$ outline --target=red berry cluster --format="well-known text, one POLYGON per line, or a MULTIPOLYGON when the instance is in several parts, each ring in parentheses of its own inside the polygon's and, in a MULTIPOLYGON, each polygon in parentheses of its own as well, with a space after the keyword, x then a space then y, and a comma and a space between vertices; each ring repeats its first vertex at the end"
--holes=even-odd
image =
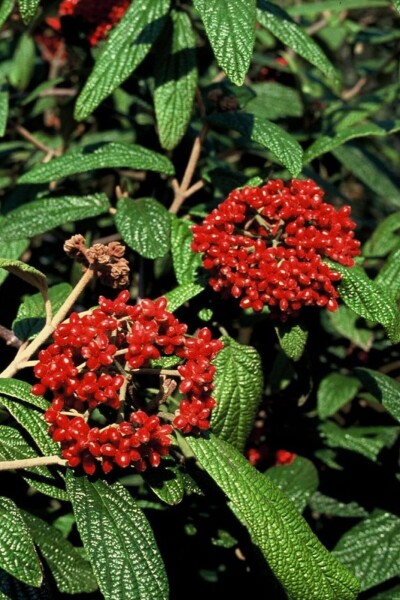
POLYGON ((63 0, 59 7, 59 17, 68 16, 73 17, 81 22, 85 28, 88 41, 92 46, 96 46, 99 42, 106 37, 110 29, 117 25, 124 15, 130 4, 130 0, 63 0))
POLYGON ((261 311, 265 304, 281 315, 295 313, 303 306, 325 306, 332 311, 336 310, 338 294, 336 287, 341 275, 322 262, 325 257, 344 265, 350 266, 354 264, 353 257, 360 253, 360 244, 354 237, 355 224, 349 217, 351 210, 349 206, 344 206, 338 210, 323 201, 324 192, 311 179, 302 181, 294 179, 286 185, 280 180, 272 180, 262 187, 246 187, 231 192, 227 199, 223 202, 206 217, 203 224, 193 226, 194 239, 192 245, 193 250, 203 254, 203 266, 211 272, 210 284, 216 292, 225 291, 240 300, 240 307, 261 311))
POLYGON ((158 466, 161 456, 168 454, 173 427, 186 434, 208 429, 211 410, 216 404, 211 394, 215 369, 210 363, 222 346, 222 342, 213 339, 207 327, 199 331, 196 338, 186 335, 187 327, 166 310, 167 301, 164 297, 154 301, 145 299, 134 306, 128 305, 129 291, 122 291, 114 301, 100 296, 99 307, 84 315, 73 313, 68 320, 55 329, 53 343, 40 352, 34 371, 40 382, 32 387, 33 394, 42 395, 48 391, 52 393, 52 404, 44 416, 50 424, 50 433, 53 439, 61 444, 62 454, 72 467, 81 465, 87 474, 93 474, 98 464, 106 474, 116 465, 126 467, 131 464, 139 471, 144 471, 147 466, 158 466), (153 414, 158 407, 149 402, 149 413, 135 402, 133 379, 136 372, 150 367, 150 360, 173 354, 179 363, 176 373, 182 379, 179 390, 185 397, 171 419, 173 424, 161 424, 160 416, 153 414), (114 420, 102 429, 89 424, 93 410, 105 407, 105 416, 114 415, 114 420))

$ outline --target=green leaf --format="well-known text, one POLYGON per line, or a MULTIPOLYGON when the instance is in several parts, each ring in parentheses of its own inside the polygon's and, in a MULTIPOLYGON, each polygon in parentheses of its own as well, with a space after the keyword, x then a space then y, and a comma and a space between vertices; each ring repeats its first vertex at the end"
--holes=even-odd
POLYGON ((25 32, 20 38, 14 54, 9 76, 9 80, 12 86, 16 88, 20 92, 25 90, 28 86, 34 71, 35 55, 35 44, 30 34, 25 32))
POLYGON ((275 328, 280 344, 282 349, 288 357, 295 361, 299 360, 303 354, 308 336, 308 331, 300 324, 295 324, 292 322, 288 322, 284 323, 279 323, 275 328))
POLYGON ((199 13, 204 24, 207 36, 219 65, 232 82, 239 86, 243 84, 245 77, 250 65, 255 39, 256 13, 256 0, 237 0, 233 3, 229 0, 194 0, 194 7, 199 13))
POLYGON ((400 216, 400 212, 396 212, 390 215, 378 224, 372 235, 363 247, 363 255, 367 257, 382 257, 386 255, 399 245, 400 216))
POLYGON ((151 529, 142 511, 137 507, 129 494, 122 485, 117 482, 111 486, 101 479, 93 483, 86 477, 77 477, 69 471, 66 478, 67 489, 70 496, 79 532, 101 591, 106 600, 114 600, 118 598, 127 598, 131 600, 168 599, 168 583, 162 561, 151 529))
POLYGON ((9 95, 7 91, 0 91, 0 137, 4 136, 6 130, 8 117, 9 101, 9 95))
POLYGON ((172 175, 174 171, 172 164, 167 158, 153 151, 138 145, 112 142, 103 144, 99 147, 89 146, 73 150, 53 159, 47 163, 38 165, 19 179, 19 183, 45 183, 88 171, 109 168, 125 168, 154 171, 172 175))
POLYGON ((19 9, 24 23, 27 24, 34 18, 37 12, 41 0, 18 0, 19 9))
POLYGON ((75 109, 75 118, 80 121, 90 115, 96 107, 133 73, 137 66, 141 63, 152 47, 165 23, 171 0, 146 0, 145 4, 132 3, 121 21, 111 32, 77 101, 75 109))
POLYGON ((60 452, 60 447, 51 438, 48 432, 48 426, 43 417, 43 413, 34 407, 26 405, 25 403, 15 399, 6 398, 1 395, 0 400, 1 404, 4 405, 14 418, 29 434, 43 453, 44 456, 51 455, 58 455, 60 452))
POLYGON ((308 503, 310 508, 313 512, 325 514, 330 517, 339 517, 350 518, 367 517, 368 513, 365 509, 355 502, 345 503, 341 502, 338 500, 324 495, 317 491, 315 491, 308 503))
MULTIPOLYGON (((23 479, 33 488, 48 496, 62 500, 68 500, 63 479, 53 470, 41 466, 22 470, 23 479)), ((37 458, 39 454, 26 440, 20 431, 12 427, 0 425, 0 460, 18 460, 30 458, 37 458)))
POLYGON ((365 150, 365 149, 354 144, 346 144, 337 148, 332 151, 333 155, 341 162, 346 169, 352 173, 372 190, 384 198, 394 206, 400 207, 400 190, 383 170, 381 161, 376 157, 365 150))
POLYGON ((362 592, 399 574, 400 570, 400 519, 392 514, 377 510, 369 517, 346 533, 339 541, 334 550, 335 556, 353 572, 360 581, 362 592))
POLYGON ((356 266, 349 268, 336 263, 329 263, 335 270, 341 273, 342 277, 338 289, 340 296, 347 306, 357 314, 368 320, 379 323, 385 328, 390 339, 394 342, 400 341, 400 328, 399 311, 397 306, 390 293, 382 287, 369 279, 362 267, 356 266))
MULTIPOLYGON (((3 241, 0 241, 0 255, 5 261, 5 259, 13 261, 21 256, 29 246, 29 241, 26 239, 22 239, 20 240, 12 240, 7 242, 3 241)), ((9 273, 6 269, 0 268, 0 286, 7 277, 9 273)))
POLYGON ((43 273, 31 266, 21 261, 8 259, 2 257, 0 260, 0 268, 2 268, 22 279, 31 285, 42 291, 47 290, 47 282, 46 277, 43 273))
POLYGON ((99 215, 108 211, 110 206, 107 196, 101 193, 85 196, 67 196, 60 198, 48 198, 35 201, 23 205, 8 213, 4 218, 0 224, 0 236, 5 240, 22 239, 26 237, 32 237, 50 230, 63 224, 80 220, 99 215))
MULTIPOLYGON (((18 309, 17 315, 12 324, 12 328, 16 336, 23 341, 33 339, 41 330, 45 324, 45 307, 42 294, 36 294, 31 296, 26 296, 18 309)), ((72 285, 65 283, 60 283, 48 289, 48 296, 52 306, 53 314, 59 309, 72 290, 72 285)))
POLYGON ((47 400, 40 396, 37 396, 31 393, 31 386, 27 382, 18 380, 14 378, 0 378, 0 393, 20 400, 35 407, 39 408, 43 411, 47 410, 49 404, 47 400))
POLYGON ((319 428, 320 433, 328 447, 339 448, 358 453, 375 462, 381 450, 385 447, 391 447, 395 441, 399 431, 397 427, 354 427, 342 428, 330 421, 322 424, 319 428))
POLYGON ((265 0, 258 0, 258 9, 257 14, 259 22, 284 44, 293 50, 298 54, 317 68, 336 84, 338 83, 338 74, 334 67, 320 48, 312 38, 298 25, 294 22, 286 12, 276 5, 265 0))
POLYGON ((155 110, 161 146, 169 150, 174 148, 179 142, 185 133, 191 116, 198 75, 197 71, 195 50, 196 44, 196 38, 188 15, 183 12, 171 11, 171 24, 167 29, 170 35, 163 50, 163 54, 158 56, 155 72, 155 85, 154 96, 155 110))
POLYGON ((292 117, 302 117, 304 110, 300 95, 297 91, 287 86, 274 82, 262 82, 251 85, 251 89, 257 96, 245 104, 246 112, 255 115, 260 118, 274 120, 292 117))
POLYGON ((284 129, 273 123, 267 120, 254 115, 243 112, 232 112, 211 115, 207 117, 210 123, 216 125, 235 130, 241 133, 245 138, 258 143, 267 148, 273 153, 279 163, 283 164, 288 170, 292 176, 296 177, 301 172, 302 168, 303 151, 299 143, 288 133, 284 129))
POLYGON ((351 600, 356 599, 358 584, 354 577, 324 548, 291 502, 271 479, 255 470, 236 449, 226 442, 211 435, 209 439, 186 438, 203 467, 221 488, 230 500, 230 506, 235 514, 246 526, 254 543, 259 547, 274 574, 285 588, 291 600, 303 600, 307 598, 351 600))
POLYGON ((47 563, 56 582, 58 590, 67 594, 78 594, 94 592, 97 588, 97 583, 92 571, 89 561, 82 557, 82 553, 63 537, 61 532, 41 519, 25 511, 22 511, 22 516, 29 529, 34 542, 39 547, 40 551, 47 563))
POLYGON ((330 11, 334 13, 354 9, 364 10, 368 7, 386 7, 390 5, 390 0, 340 0, 340 4, 335 0, 324 0, 305 4, 294 5, 289 7, 288 10, 291 16, 309 16, 326 11, 330 11))
POLYGON ((184 497, 185 489, 184 481, 181 473, 175 461, 164 458, 157 469, 148 470, 143 475, 144 479, 156 496, 169 505, 175 505, 180 503, 184 497))
POLYGON ((308 147, 304 154, 304 164, 307 164, 319 156, 331 151, 341 145, 352 139, 370 136, 384 136, 396 132, 400 129, 400 120, 377 124, 373 122, 362 124, 346 129, 341 130, 331 135, 320 135, 316 141, 308 147))
POLYGON ((164 206, 157 201, 151 198, 142 198, 134 200, 129 198, 121 198, 117 205, 117 211, 115 217, 115 222, 118 230, 123 240, 133 249, 146 258, 154 259, 159 257, 163 257, 169 251, 170 245, 170 215, 164 206))
POLYGON ((377 399, 378 399, 393 417, 400 421, 400 383, 396 380, 380 372, 365 368, 356 368, 355 373, 367 390, 377 399))
POLYGON ((319 480, 317 471, 313 463, 309 460, 298 455, 292 464, 288 465, 280 465, 269 468, 265 473, 266 476, 273 480, 290 499, 296 508, 300 513, 304 510, 310 497, 316 490, 318 486, 319 480))
POLYGON ((194 283, 187 283, 182 285, 163 295, 168 299, 168 304, 167 309, 171 312, 173 312, 204 290, 204 286, 200 284, 194 283))
POLYGON ((211 422, 213 431, 221 438, 231 443, 240 450, 243 450, 247 438, 253 426, 263 389, 263 379, 261 361, 259 354, 254 348, 240 344, 228 336, 223 336, 221 340, 224 346, 213 361, 216 371, 214 382, 215 388, 213 395, 217 401, 217 405, 212 414, 211 422))
POLYGON ((351 341, 352 343, 366 351, 370 351, 374 336, 372 331, 358 327, 356 324, 359 317, 356 313, 346 306, 341 305, 336 312, 327 311, 327 317, 330 323, 339 335, 340 335, 351 341))
POLYGON ((338 373, 332 372, 322 380, 317 391, 317 407, 319 418, 324 419, 334 414, 355 397, 360 387, 359 379, 338 373))
POLYGON ((400 13, 400 0, 393 0, 393 4, 397 11, 398 12, 400 13))
POLYGON ((0 26, 1 28, 10 15, 13 9, 14 5, 14 0, 2 0, 0 3, 0 26))
POLYGON ((395 300, 398 300, 400 296, 400 244, 399 247, 394 249, 393 251, 387 259, 384 265, 374 280, 376 284, 385 289, 393 296, 395 300))
POLYGON ((38 588, 42 582, 42 575, 41 564, 35 549, 29 530, 24 521, 17 507, 13 501, 4 497, 0 497, 0 567, 19 580, 27 584, 38 588))
POLYGON ((171 247, 173 264, 176 278, 179 284, 191 283, 196 280, 197 270, 201 267, 202 263, 201 255, 191 250, 191 243, 193 239, 193 234, 191 230, 192 223, 186 219, 181 219, 173 216, 171 222, 171 247))

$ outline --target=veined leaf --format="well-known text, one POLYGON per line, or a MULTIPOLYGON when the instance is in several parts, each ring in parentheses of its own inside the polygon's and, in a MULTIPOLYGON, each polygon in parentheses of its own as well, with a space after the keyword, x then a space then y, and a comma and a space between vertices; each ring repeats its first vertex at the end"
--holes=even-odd
POLYGON ((37 396, 31 393, 31 386, 26 382, 18 380, 14 378, 0 378, 0 393, 20 400, 26 403, 41 409, 43 411, 47 410, 49 403, 41 396, 37 396))
POLYGON ((327 421, 320 426, 319 429, 322 437, 325 438, 325 442, 329 447, 340 448, 358 453, 375 462, 381 450, 385 447, 391 447, 395 441, 399 433, 399 429, 395 427, 354 427, 342 428, 331 421, 327 421))
POLYGON ((164 25, 170 4, 170 0, 147 0, 142 4, 135 2, 131 4, 120 23, 112 30, 80 95, 77 100, 75 111, 75 119, 80 120, 84 119, 92 113, 96 107, 133 73, 137 66, 141 63, 152 47, 164 25))
MULTIPOLYGON (((55 474, 46 467, 40 466, 32 468, 25 469, 21 472, 24 479, 31 487, 53 498, 64 500, 69 499, 65 489, 64 480, 57 474, 55 474)), ((5 425, 0 425, 0 460, 18 460, 39 457, 38 451, 29 444, 19 430, 5 425)))
POLYGON ((9 99, 9 95, 7 91, 0 91, 0 137, 4 136, 6 130, 8 117, 9 99))
POLYGON ((51 438, 48 432, 48 426, 44 420, 42 411, 39 410, 32 406, 27 405, 21 401, 0 396, 0 403, 4 405, 18 423, 28 432, 44 455, 58 455, 60 451, 59 446, 51 438))
POLYGON ((41 234, 65 223, 77 221, 107 212, 110 207, 107 195, 100 193, 86 196, 67 196, 60 198, 48 198, 35 201, 23 205, 10 212, 5 216, 0 225, 0 234, 3 240, 10 240, 21 239, 41 234))
POLYGON ((334 414, 350 401, 354 398, 360 387, 358 379, 339 373, 332 372, 322 380, 317 391, 317 408, 320 419, 324 419, 334 414))
POLYGON ((386 255, 399 245, 400 239, 399 233, 400 229, 400 212, 397 212, 390 215, 380 222, 369 239, 363 247, 363 256, 382 257, 386 255))
POLYGON ((4 23, 5 23, 12 11, 13 10, 14 2, 13 0, 3 0, 0 4, 0 27, 2 27, 4 23))
POLYGON ((400 421, 400 384, 399 382, 380 372, 365 368, 356 368, 355 373, 363 384, 371 394, 381 402, 393 417, 400 421))
POLYGON ((386 330, 390 339, 394 342, 399 341, 400 337, 400 329, 399 310, 393 298, 387 290, 369 279, 364 270, 358 266, 348 268, 336 263, 328 262, 337 271, 341 273, 342 277, 338 288, 340 296, 348 307, 352 309, 355 313, 371 321, 381 323, 386 330))
POLYGON ((26 24, 30 22, 36 14, 41 0, 18 0, 19 9, 24 23, 26 24))
POLYGON ((310 497, 316 490, 318 486, 319 480, 317 471, 313 463, 309 460, 298 455, 290 465, 279 465, 269 468, 265 473, 266 476, 273 480, 290 499, 300 513, 304 510, 310 497))
POLYGON ((41 519, 25 511, 20 511, 35 543, 39 548, 44 558, 48 564, 60 592, 68 594, 76 594, 89 593, 95 591, 98 586, 90 565, 89 561, 82 557, 81 552, 65 539, 61 532, 41 519))
POLYGON ((194 6, 201 16, 208 37, 218 63, 221 68, 231 81, 237 85, 242 85, 246 74, 250 65, 255 39, 256 13, 256 0, 237 0, 233 3, 229 0, 194 0, 194 6))
POLYGON ((216 125, 235 130, 242 134, 245 138, 258 143, 269 149, 274 155, 279 163, 283 164, 295 178, 301 172, 303 152, 301 146, 292 136, 279 126, 265 119, 260 118, 256 115, 249 114, 244 112, 228 112, 220 114, 210 115, 208 119, 210 123, 216 125))
POLYGON ((193 234, 191 230, 191 222, 186 219, 181 219, 173 215, 171 223, 171 247, 173 264, 176 278, 179 284, 191 283, 195 281, 197 269, 201 267, 202 263, 201 254, 191 251, 191 243, 193 238, 193 234))
POLYGON ((204 290, 204 286, 200 284, 196 283, 188 283, 181 285, 164 295, 168 301, 167 309, 171 312, 174 312, 178 308, 204 290))
POLYGON ((292 20, 288 14, 277 5, 265 0, 257 0, 258 9, 257 14, 259 22, 284 44, 316 67, 337 84, 338 82, 338 74, 334 67, 320 48, 312 38, 296 23, 292 20))
MULTIPOLYGON (((19 240, 13 240, 6 242, 0 241, 0 256, 5 260, 13 261, 21 257, 21 256, 28 247, 29 245, 29 240, 25 239, 19 240)), ((0 268, 0 286, 7 277, 9 273, 9 271, 3 268, 0 268)))
POLYGON ((24 521, 17 507, 13 501, 4 497, 0 497, 0 567, 22 582, 35 587, 39 587, 42 582, 42 575, 41 564, 33 543, 29 530, 24 521))
MULTIPOLYGON (((19 339, 23 340, 33 339, 43 327, 45 323, 45 306, 41 294, 34 295, 25 297, 18 309, 17 315, 12 324, 12 328, 15 334, 19 339)), ((71 291, 73 286, 66 283, 60 283, 48 289, 48 297, 51 303, 53 314, 59 309, 71 291)))
POLYGON ((339 541, 334 550, 334 555, 356 575, 360 582, 362 592, 397 575, 400 571, 400 519, 392 514, 377 510, 369 517, 346 533, 339 541))
POLYGON ((285 323, 280 323, 275 329, 282 349, 288 357, 297 362, 301 357, 304 351, 308 336, 308 332, 301 324, 285 323))
POLYGON ((68 472, 66 479, 67 488, 72 504, 79 532, 101 591, 106 600, 114 600, 118 598, 127 598, 131 600, 168 599, 168 583, 162 561, 151 529, 142 511, 137 507, 129 494, 121 484, 117 483, 110 485, 99 479, 93 483, 86 477, 76 477, 72 472, 68 472))
POLYGON ((372 344, 374 335, 372 331, 357 326, 356 323, 359 317, 356 313, 346 306, 342 305, 334 312, 327 311, 327 317, 336 332, 350 341, 357 346, 367 351, 370 349, 372 344))
POLYGON ((260 402, 263 389, 263 379, 261 361, 259 354, 254 348, 240 344, 228 336, 223 336, 221 339, 224 345, 223 349, 219 352, 213 362, 216 369, 214 380, 215 389, 213 394, 217 401, 217 405, 212 414, 211 422, 213 431, 221 438, 231 443, 240 450, 243 450, 247 438, 253 426, 258 406, 260 402))
POLYGON ((304 109, 300 94, 295 90, 287 86, 274 82, 265 81, 251 85, 251 89, 257 96, 249 100, 245 106, 246 112, 253 114, 262 119, 276 120, 291 117, 302 117, 304 109))
POLYGON ((172 21, 170 30, 170 38, 164 51, 158 58, 156 65, 154 99, 159 138, 162 147, 170 150, 178 144, 186 130, 191 116, 198 74, 197 70, 195 53, 196 39, 190 20, 187 14, 183 12, 172 11, 171 16, 172 21))
POLYGON ((312 511, 324 514, 328 516, 333 516, 349 518, 367 517, 368 513, 364 508, 355 502, 345 503, 338 501, 337 499, 326 496, 315 490, 308 503, 312 511))
POLYGON ((169 251, 170 245, 170 215, 164 206, 157 201, 151 198, 142 198, 134 200, 129 198, 121 198, 117 205, 117 211, 115 217, 116 226, 121 235, 122 239, 133 249, 146 258, 154 259, 159 257, 163 257, 169 251))
POLYGON ((393 250, 387 259, 384 265, 374 280, 376 284, 385 289, 397 300, 400 296, 400 243, 399 246, 393 250))
POLYGON ((253 541, 260 549, 274 574, 285 588, 290 599, 297 600, 311 599, 326 600, 338 599, 345 600, 353 600, 357 597, 358 585, 357 580, 322 546, 307 524, 287 497, 271 479, 255 470, 236 449, 226 442, 211 434, 210 439, 199 438, 187 440, 203 467, 221 488, 230 500, 230 506, 234 513, 247 528, 253 541))
POLYGON ((35 268, 21 261, 15 260, 11 260, 7 258, 0 258, 0 268, 2 268, 22 279, 31 285, 37 288, 42 292, 47 291, 47 281, 44 274, 35 268))
POLYGON ((307 164, 319 156, 329 152, 348 141, 356 138, 372 136, 384 136, 399 131, 400 127, 400 120, 396 121, 390 121, 386 123, 381 122, 380 124, 371 122, 355 126, 351 128, 341 130, 331 135, 320 135, 316 141, 308 147, 304 153, 304 164, 307 164))
POLYGON ((143 474, 144 480, 158 498, 169 505, 175 505, 181 502, 184 496, 185 490, 184 481, 180 470, 175 461, 164 458, 158 468, 153 470, 147 471, 143 474))
POLYGON ((53 159, 47 163, 38 165, 19 179, 19 183, 31 183, 35 184, 44 183, 93 170, 108 168, 125 168, 155 171, 171 175, 174 171, 172 164, 167 158, 153 151, 138 145, 109 142, 98 147, 88 146, 73 150, 53 159))

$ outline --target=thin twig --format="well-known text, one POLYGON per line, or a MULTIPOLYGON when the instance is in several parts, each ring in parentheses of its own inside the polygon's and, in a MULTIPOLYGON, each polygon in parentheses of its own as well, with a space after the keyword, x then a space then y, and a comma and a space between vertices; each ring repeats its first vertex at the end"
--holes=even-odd
POLYGON ((52 156, 61 154, 61 150, 52 148, 43 143, 24 127, 21 125, 16 125, 15 128, 16 132, 23 138, 31 143, 39 150, 46 153, 46 155, 52 155, 52 156))
POLYGON ((0 471, 20 469, 31 468, 41 466, 48 466, 52 465, 67 466, 67 460, 63 459, 59 456, 54 455, 54 456, 35 457, 35 458, 24 459, 5 461, 0 461, 0 471))
POLYGON ((7 346, 10 346, 16 348, 20 348, 23 342, 14 334, 14 332, 1 325, 0 326, 0 338, 4 339, 6 343, 7 346))

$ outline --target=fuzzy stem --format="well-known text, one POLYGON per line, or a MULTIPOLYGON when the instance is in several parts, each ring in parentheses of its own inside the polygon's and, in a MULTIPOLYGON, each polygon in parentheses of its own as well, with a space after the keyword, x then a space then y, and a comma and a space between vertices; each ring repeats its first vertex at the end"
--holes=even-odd
POLYGON ((16 460, 4 461, 0 461, 0 471, 30 468, 40 466, 48 466, 52 465, 67 466, 67 461, 59 456, 56 455, 52 456, 47 456, 24 459, 16 460))

